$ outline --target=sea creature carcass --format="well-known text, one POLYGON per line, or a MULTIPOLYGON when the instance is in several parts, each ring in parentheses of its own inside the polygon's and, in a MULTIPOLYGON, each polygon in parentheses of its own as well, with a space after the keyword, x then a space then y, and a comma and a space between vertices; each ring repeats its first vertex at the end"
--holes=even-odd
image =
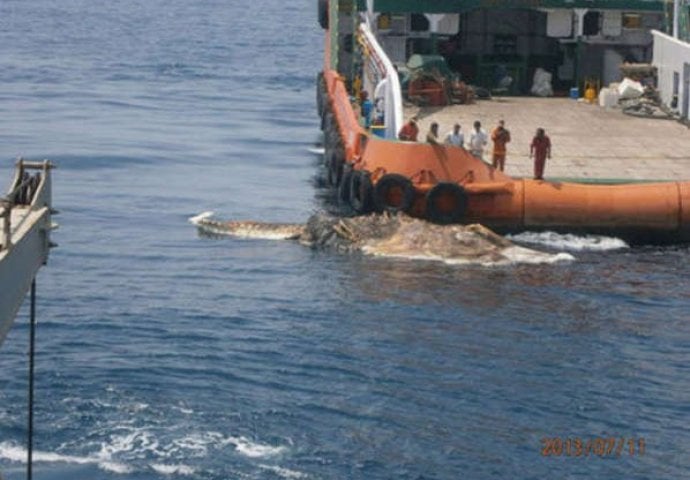
POLYGON ((550 254, 519 246, 479 224, 463 225, 438 225, 404 215, 376 214, 344 218, 321 214, 312 215, 305 224, 267 223, 252 221, 224 221, 213 218, 213 212, 206 212, 188 219, 201 230, 208 233, 250 238, 281 239, 295 240, 312 248, 328 248, 343 252, 357 252, 377 256, 440 261, 450 264, 470 264, 497 265, 513 263, 550 263, 574 258, 565 253, 550 254))

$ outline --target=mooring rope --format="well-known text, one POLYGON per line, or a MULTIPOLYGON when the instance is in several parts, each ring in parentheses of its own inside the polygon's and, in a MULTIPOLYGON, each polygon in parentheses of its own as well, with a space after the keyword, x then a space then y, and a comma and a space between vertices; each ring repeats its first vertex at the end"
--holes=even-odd
POLYGON ((28 430, 27 439, 28 443, 27 448, 27 479, 32 480, 33 435, 34 377, 35 349, 35 342, 36 320, 35 310, 36 296, 36 282, 34 277, 31 286, 30 311, 30 337, 29 360, 29 375, 28 398, 28 430))

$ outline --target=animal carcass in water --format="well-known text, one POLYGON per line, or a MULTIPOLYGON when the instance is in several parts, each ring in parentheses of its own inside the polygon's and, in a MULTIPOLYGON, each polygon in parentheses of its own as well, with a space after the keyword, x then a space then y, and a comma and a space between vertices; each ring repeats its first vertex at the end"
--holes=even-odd
POLYGON ((313 248, 329 248, 344 252, 358 252, 378 256, 441 261, 451 264, 469 264, 496 265, 514 263, 548 263, 574 259, 571 255, 563 253, 551 254, 519 246, 479 224, 465 225, 439 225, 402 215, 374 214, 349 218, 342 218, 319 214, 314 215, 304 224, 263 223, 252 221, 223 221, 215 219, 210 211, 189 219, 202 231, 214 234, 249 238, 282 239, 296 240, 313 248))

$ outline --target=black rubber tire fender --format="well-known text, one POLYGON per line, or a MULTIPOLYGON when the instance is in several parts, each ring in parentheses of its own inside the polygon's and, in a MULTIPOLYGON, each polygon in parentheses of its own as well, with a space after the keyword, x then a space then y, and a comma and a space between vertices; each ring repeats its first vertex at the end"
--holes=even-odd
POLYGON ((320 117, 324 116, 323 115, 324 105, 324 81, 323 72, 319 72, 317 75, 316 84, 316 94, 317 112, 320 117))
POLYGON ((426 195, 426 218, 434 223, 443 224, 460 223, 465 218, 468 202, 468 195, 464 188, 455 183, 449 182, 440 182, 433 187, 426 195), (446 210, 442 209, 438 202, 444 196, 451 196, 454 205, 451 210, 446 210))
POLYGON ((340 183, 338 189, 337 196, 339 204, 349 205, 350 196, 351 188, 351 178, 354 172, 350 164, 344 164, 343 171, 340 183))
POLYGON ((342 177, 344 165, 344 155, 342 148, 336 147, 330 150, 330 157, 327 159, 328 179, 329 184, 334 187, 338 187, 342 177))
POLYGON ((333 114, 330 110, 329 105, 325 105, 321 117, 321 129, 326 136, 332 128, 335 121, 333 114))
POLYGON ((386 174, 378 180, 373 189, 373 197, 374 207, 377 212, 387 212, 391 213, 406 212, 410 209, 414 200, 415 190, 410 179, 402 175, 401 174, 386 174), (401 189, 400 202, 397 206, 388 203, 391 191, 395 189, 401 189))
POLYGON ((349 201, 350 205, 355 212, 359 214, 363 214, 370 213, 373 209, 372 190, 373 188, 370 173, 363 170, 356 170, 351 174, 350 189, 350 194, 349 201))
POLYGON ((318 20, 320 25, 322 29, 329 29, 329 0, 318 0, 318 20))

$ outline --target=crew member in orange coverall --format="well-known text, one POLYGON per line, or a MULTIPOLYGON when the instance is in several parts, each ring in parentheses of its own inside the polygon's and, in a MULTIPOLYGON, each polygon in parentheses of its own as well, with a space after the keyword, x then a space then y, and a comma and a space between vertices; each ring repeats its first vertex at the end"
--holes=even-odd
POLYGON ((534 157, 534 180, 543 180, 543 176, 546 158, 551 158, 551 143, 543 128, 538 128, 535 136, 532 141, 530 151, 530 158, 534 157))
POLYGON ((399 140, 408 141, 412 141, 416 142, 418 137, 419 129, 417 125, 417 121, 416 117, 412 117, 399 131, 398 136, 399 140))
POLYGON ((504 171, 506 152, 506 144, 511 141, 511 138, 509 130, 505 129, 505 124, 504 120, 500 120, 497 127, 492 130, 491 137, 492 141, 494 142, 492 158, 492 163, 493 167, 501 171, 504 171))

